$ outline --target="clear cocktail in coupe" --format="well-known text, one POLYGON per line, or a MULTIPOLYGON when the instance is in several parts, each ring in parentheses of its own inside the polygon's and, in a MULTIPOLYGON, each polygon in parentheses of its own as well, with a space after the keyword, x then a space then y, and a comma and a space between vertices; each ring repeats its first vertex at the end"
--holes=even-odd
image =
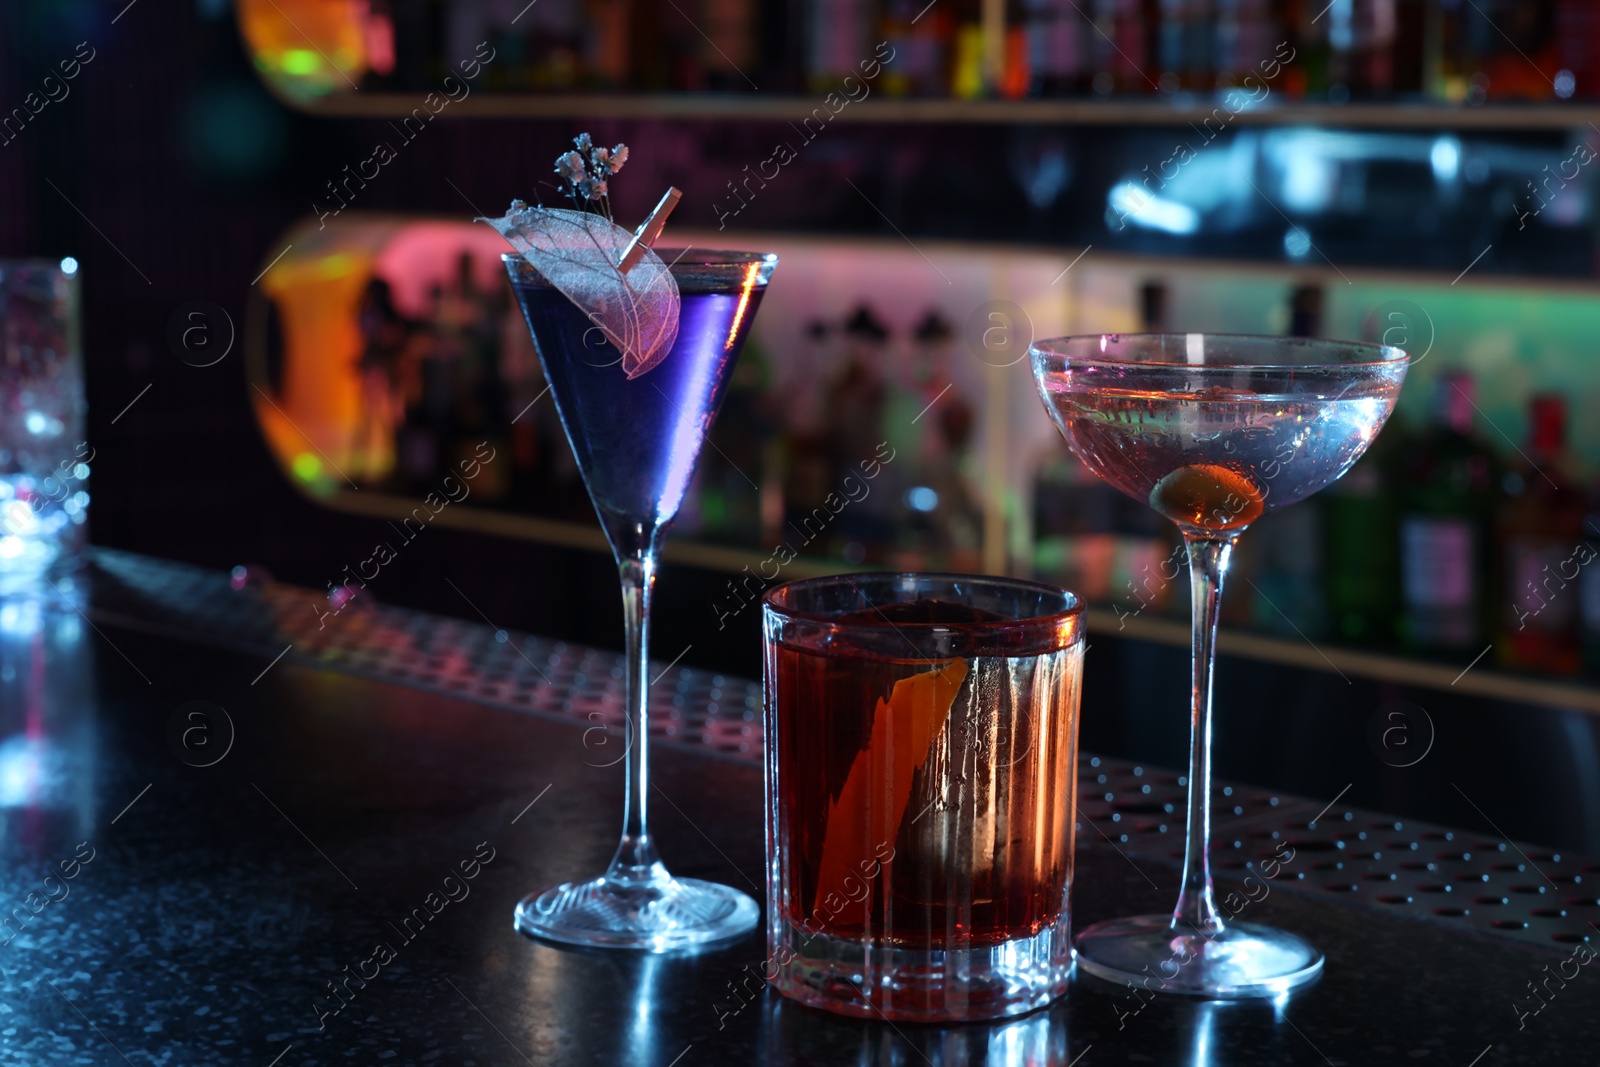
POLYGON ((1338 479, 1369 446, 1392 411, 1407 369, 1407 355, 1397 348, 1343 342, 1213 334, 1087 335, 1039 342, 1030 351, 1037 387, 1072 452, 1099 477, 1177 523, 1187 545, 1192 601, 1192 732, 1182 890, 1174 913, 1109 921, 1084 930, 1075 941, 1082 967, 1101 977, 1154 989, 1217 998, 1272 996, 1312 979, 1323 969, 1323 953, 1295 934, 1225 917, 1214 896, 1208 863, 1212 672, 1220 595, 1233 546, 1244 529, 1266 512, 1301 500, 1338 479))
POLYGON ((777 260, 770 254, 662 249, 656 253, 669 266, 681 302, 676 339, 663 359, 635 377, 624 372, 623 355, 586 313, 518 254, 503 257, 577 463, 620 570, 626 623, 627 797, 623 836, 607 872, 595 880, 562 884, 530 895, 516 908, 516 927, 525 933, 571 944, 669 951, 738 936, 755 927, 759 912, 753 899, 731 888, 698 880, 674 878, 663 865, 648 829, 649 755, 646 723, 649 611, 658 547, 686 492, 703 443, 724 396, 738 356, 777 260))

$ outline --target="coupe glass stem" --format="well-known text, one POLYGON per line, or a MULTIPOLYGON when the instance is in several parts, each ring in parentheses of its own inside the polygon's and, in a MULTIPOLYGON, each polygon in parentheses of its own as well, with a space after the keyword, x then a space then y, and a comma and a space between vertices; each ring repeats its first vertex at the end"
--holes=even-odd
POLYGON ((629 551, 619 547, 616 553, 624 605, 626 673, 626 725, 624 758, 626 762, 625 815, 621 839, 606 876, 609 881, 636 884, 664 879, 668 876, 648 829, 649 751, 648 716, 648 643, 650 604, 656 570, 656 537, 653 533, 640 537, 638 546, 629 551))
POLYGON ((1212 716, 1212 679, 1222 588, 1237 535, 1222 536, 1184 532, 1191 580, 1192 634, 1192 725, 1182 889, 1171 921, 1174 932, 1214 937, 1223 933, 1224 925, 1215 903, 1209 865, 1212 716))

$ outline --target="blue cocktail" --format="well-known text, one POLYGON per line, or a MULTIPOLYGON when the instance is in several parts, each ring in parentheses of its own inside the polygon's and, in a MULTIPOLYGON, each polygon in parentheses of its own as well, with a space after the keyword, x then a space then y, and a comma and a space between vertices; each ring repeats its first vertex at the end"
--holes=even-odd
POLYGON ((623 355, 586 313, 517 254, 503 256, 575 457, 619 567, 626 618, 627 807, 621 842, 607 872, 596 880, 563 884, 526 897, 516 908, 516 927, 525 933, 572 944, 669 951, 742 935, 755 926, 759 911, 750 897, 728 887, 691 879, 674 879, 662 864, 647 827, 649 764, 646 726, 649 604, 660 540, 681 503, 763 293, 776 265, 776 256, 752 253, 661 250, 658 254, 669 266, 680 298, 677 336, 664 360, 631 378, 623 371, 623 355))

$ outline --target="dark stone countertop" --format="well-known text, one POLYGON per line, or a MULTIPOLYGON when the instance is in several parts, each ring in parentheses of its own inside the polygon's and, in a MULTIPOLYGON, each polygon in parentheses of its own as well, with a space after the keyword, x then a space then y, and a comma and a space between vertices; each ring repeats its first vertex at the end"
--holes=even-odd
MULTIPOLYGON (((1600 1054, 1600 968, 1587 966, 1519 1028, 1518 1007, 1576 946, 1526 942, 1281 885, 1251 915, 1308 935, 1329 955, 1324 979, 1280 1005, 1149 1001, 1082 976, 1053 1008, 999 1025, 899 1026, 842 1019, 792 1004, 747 978, 762 966, 762 935, 695 957, 651 957, 562 950, 522 938, 510 929, 513 903, 534 886, 602 870, 614 847, 622 803, 621 767, 600 768, 582 719, 569 721, 363 676, 295 652, 268 666, 272 656, 137 629, 127 582, 83 605, 0 603, 0 913, 14 916, 0 939, 0 1064, 314 1065, 839 1064, 1443 1064, 1459 1067, 1594 1062, 1600 1054), (401 929, 405 918, 471 857, 493 857, 426 925, 401 929), (335 1016, 326 986, 363 966, 381 942, 394 954, 335 1016)), ((764 896, 760 768, 700 746, 662 747, 652 824, 674 873, 723 880, 764 896)), ((1170 906, 1177 870, 1165 853, 1133 852, 1083 832, 1073 899, 1077 923, 1170 906)))

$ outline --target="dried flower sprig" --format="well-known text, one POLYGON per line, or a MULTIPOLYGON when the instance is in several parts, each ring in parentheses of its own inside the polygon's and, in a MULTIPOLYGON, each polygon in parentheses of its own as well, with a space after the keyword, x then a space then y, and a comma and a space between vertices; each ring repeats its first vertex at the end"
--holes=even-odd
POLYGON ((574 139, 575 149, 567 151, 558 157, 553 171, 565 184, 566 193, 579 207, 594 208, 611 220, 612 215, 608 197, 609 179, 621 170, 628 158, 629 150, 625 144, 619 144, 609 149, 594 144, 589 133, 583 133, 574 139))

